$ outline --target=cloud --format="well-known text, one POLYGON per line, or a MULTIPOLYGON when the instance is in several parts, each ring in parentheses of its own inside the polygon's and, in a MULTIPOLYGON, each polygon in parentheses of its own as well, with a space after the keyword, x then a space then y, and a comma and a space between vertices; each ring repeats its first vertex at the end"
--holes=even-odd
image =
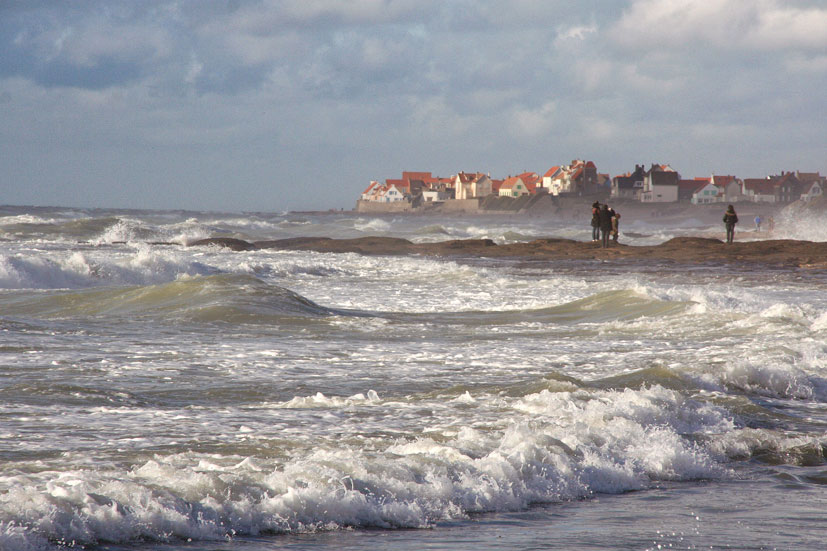
POLYGON ((673 161, 683 171, 704 174, 707 159, 743 158, 745 163, 785 165, 784 158, 823 157, 825 130, 812 114, 825 112, 827 80, 824 1, 648 0, 459 0, 448 2, 429 0, 260 0, 97 2, 0 2, 0 50, 0 98, 5 117, 0 142, 6 153, 0 170, 13 167, 23 189, 36 190, 39 175, 28 166, 55 166, 52 177, 63 181, 63 170, 82 182, 84 170, 68 161, 81 152, 92 163, 117 167, 125 182, 154 176, 169 185, 220 189, 236 173, 248 181, 291 182, 268 192, 285 199, 295 190, 321 185, 314 174, 347 171, 335 185, 310 195, 296 191, 290 206, 324 207, 310 202, 333 192, 348 197, 347 190, 415 166, 443 173, 481 168, 495 176, 524 169, 539 171, 574 158, 593 158, 602 172, 624 171, 640 161, 673 161), (151 176, 134 169, 157 157, 151 176))
POLYGON ((788 50, 823 51, 827 46, 827 34, 823 32, 827 25, 827 10, 824 6, 798 7, 772 0, 756 0, 749 2, 737 0, 634 0, 610 31, 616 43, 632 50, 650 50, 654 48, 670 50, 684 50, 699 44, 716 50, 745 49, 763 51, 788 50))
POLYGON ((515 109, 511 116, 509 126, 509 132, 512 137, 521 140, 538 138, 551 132, 554 124, 557 110, 556 102, 547 102, 533 109, 519 108, 515 109))
POLYGON ((572 39, 583 40, 587 38, 587 36, 598 32, 598 29, 596 25, 585 26, 579 25, 562 27, 557 30, 557 40, 559 41, 574 40, 572 39))
POLYGON ((44 12, 38 9, 30 12, 14 12, 0 27, 0 46, 8 53, 0 59, 0 75, 17 75, 29 78, 45 87, 76 87, 96 90, 137 81, 162 59, 170 55, 174 48, 166 29, 120 20, 104 13, 96 13, 83 17, 70 9, 44 12))

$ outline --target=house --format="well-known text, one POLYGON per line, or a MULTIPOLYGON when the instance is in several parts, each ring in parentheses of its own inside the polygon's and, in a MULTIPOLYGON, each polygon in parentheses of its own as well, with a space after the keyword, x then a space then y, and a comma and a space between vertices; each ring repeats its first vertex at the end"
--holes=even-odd
POLYGON ((821 176, 819 172, 813 173, 805 173, 797 171, 796 175, 802 186, 801 200, 805 201, 809 201, 823 195, 825 190, 827 187, 827 178, 821 176))
POLYGON ((611 188, 611 197, 616 198, 626 198, 639 200, 642 191, 645 174, 645 169, 644 165, 636 165, 635 171, 624 175, 618 176, 612 179, 611 188))
POLYGON ((743 194, 749 200, 756 202, 789 203, 801 199, 802 195, 811 188, 806 186, 799 179, 795 172, 783 172, 779 175, 769 176, 765 179, 745 179, 743 182, 743 194))
POLYGON ((532 172, 525 172, 518 175, 526 187, 526 188, 530 194, 536 194, 538 186, 542 180, 540 176, 536 173, 532 172))
POLYGON ((377 181, 371 181, 369 185, 362 193, 360 197, 361 200, 370 201, 372 196, 375 194, 377 189, 381 185, 377 181))
POLYGON ((361 194, 361 199, 365 201, 378 202, 391 202, 410 201, 410 196, 394 184, 380 184, 376 181, 372 181, 366 190, 361 194))
MULTIPOLYGON (((573 160, 571 164, 567 166, 555 167, 559 169, 551 174, 547 171, 549 193, 556 195, 589 195, 597 193, 601 190, 599 186, 598 175, 595 164, 591 161, 577 160, 573 160)), ((546 181, 544 175, 543 187, 546 187, 546 181)))
POLYGON ((735 176, 729 175, 711 175, 710 182, 718 188, 718 198, 720 202, 733 203, 743 200, 742 185, 740 181, 735 176))
POLYGON ((696 178, 695 181, 698 185, 692 195, 690 202, 693 204, 708 204, 721 202, 721 197, 723 196, 723 192, 712 180, 712 178, 696 178))
POLYGON ((499 188, 498 196, 513 197, 519 197, 530 193, 522 179, 518 175, 505 179, 499 188))
POLYGON ((680 178, 679 174, 668 165, 659 165, 653 164, 649 171, 646 172, 643 183, 643 188, 641 194, 641 202, 678 202, 678 182, 680 178))
POLYGON ((678 200, 681 202, 689 202, 693 204, 703 204, 717 202, 718 188, 713 185, 709 178, 697 178, 690 180, 682 179, 678 181, 678 200))
POLYGON ((800 198, 803 201, 810 201, 819 197, 823 196, 824 192, 824 187, 821 182, 817 180, 814 180, 809 183, 804 185, 803 192, 800 198))
POLYGON ((432 189, 427 189, 422 192, 423 201, 428 202, 442 202, 453 198, 450 192, 446 190, 432 189))
POLYGON ((775 203, 776 199, 775 182, 768 177, 763 179, 744 179, 742 185, 743 195, 747 201, 760 202, 775 203))
POLYGON ((822 195, 827 187, 827 178, 821 176, 819 172, 813 173, 805 173, 797 171, 796 175, 802 186, 801 200, 808 201, 822 195))
POLYGON ((455 194, 455 199, 469 199, 473 198, 484 197, 492 193, 491 179, 487 175, 480 173, 468 174, 470 173, 461 172, 452 178, 452 184, 455 194))
POLYGON ((561 166, 553 166, 543 175, 538 184, 538 186, 548 190, 549 193, 551 193, 551 183, 553 178, 558 175, 561 171, 561 166))
POLYGON ((774 178, 775 182, 775 187, 777 202, 786 203, 799 200, 803 191, 803 186, 794 172, 783 172, 780 176, 774 178))

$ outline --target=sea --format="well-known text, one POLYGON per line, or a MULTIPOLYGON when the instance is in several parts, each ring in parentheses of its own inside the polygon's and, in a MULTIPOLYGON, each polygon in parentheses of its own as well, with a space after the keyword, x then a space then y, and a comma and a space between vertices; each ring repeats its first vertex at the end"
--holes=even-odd
MULTIPOLYGON (((206 237, 231 237, 251 241, 316 236, 343 238, 390 236, 417 242, 486 238, 501 244, 551 237, 591 241, 590 212, 533 216, 367 216, 352 212, 210 212, 2 206, 0 210, 0 550, 9 551, 84 549, 100 551, 455 550, 661 550, 666 549, 821 550, 827 540, 827 279, 826 270, 648 261, 358 255, 269 249, 240 252, 191 244, 206 237)), ((622 218, 620 240, 625 245, 655 245, 680 236, 725 237, 720 217, 658 216, 622 218)), ((778 216, 772 234, 741 221, 735 240, 785 238, 827 241, 826 221, 778 216)))

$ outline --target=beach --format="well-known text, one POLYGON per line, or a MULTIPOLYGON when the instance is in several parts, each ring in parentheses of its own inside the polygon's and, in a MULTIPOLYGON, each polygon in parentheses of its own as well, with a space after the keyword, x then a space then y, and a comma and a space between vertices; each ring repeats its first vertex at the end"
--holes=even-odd
POLYGON ((820 549, 827 533, 823 520, 827 472, 827 232, 822 211, 772 209, 774 231, 756 231, 750 220, 755 206, 737 206, 741 219, 733 245, 723 243, 722 206, 655 210, 620 203, 620 243, 604 249, 591 241, 588 208, 518 215, 361 215, 352 212, 266 213, 0 207, 0 549, 14 551, 78 548, 115 551, 418 549, 820 549))

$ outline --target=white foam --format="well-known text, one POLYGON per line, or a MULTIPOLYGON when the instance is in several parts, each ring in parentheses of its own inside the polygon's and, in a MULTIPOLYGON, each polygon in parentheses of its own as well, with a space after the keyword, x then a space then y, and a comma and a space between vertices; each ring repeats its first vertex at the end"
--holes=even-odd
POLYGON ((216 268, 175 253, 145 245, 139 245, 116 256, 108 252, 76 251, 60 255, 47 253, 39 255, 0 255, 0 289, 77 289, 97 286, 120 285, 145 285, 169 282, 184 276, 207 275, 220 272, 216 268))

